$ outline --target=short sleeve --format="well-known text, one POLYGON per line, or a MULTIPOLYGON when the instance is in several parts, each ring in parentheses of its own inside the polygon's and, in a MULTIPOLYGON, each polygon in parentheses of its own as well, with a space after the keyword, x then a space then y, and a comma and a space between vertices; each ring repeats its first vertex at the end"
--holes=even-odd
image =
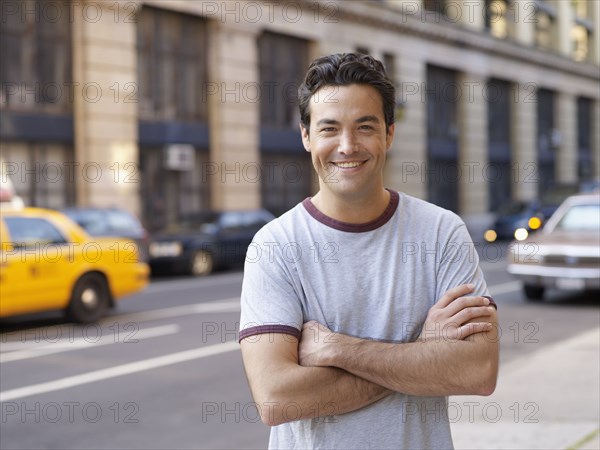
POLYGON ((476 285, 472 295, 484 296, 488 298, 493 306, 497 306, 490 296, 482 271, 479 265, 479 258, 476 249, 464 223, 457 217, 457 223, 444 246, 439 263, 437 277, 436 298, 440 298, 448 290, 463 284, 471 283, 476 285))
POLYGON ((264 227, 254 238, 248 249, 244 269, 241 298, 241 311, 239 341, 249 337, 266 333, 282 333, 300 337, 303 323, 303 315, 300 297, 294 287, 291 270, 293 270, 284 259, 281 252, 282 243, 264 227))

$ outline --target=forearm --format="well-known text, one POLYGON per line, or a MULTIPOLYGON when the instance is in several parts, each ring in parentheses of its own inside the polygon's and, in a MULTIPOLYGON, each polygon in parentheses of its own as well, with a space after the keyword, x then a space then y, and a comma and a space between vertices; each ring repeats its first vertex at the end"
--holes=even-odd
POLYGON ((277 424, 302 419, 309 419, 342 414, 354 411, 364 407, 388 395, 391 391, 376 384, 356 376, 341 369, 328 367, 303 367, 296 365, 285 370, 273 389, 269 400, 274 403, 268 408, 270 413, 273 417, 268 418, 270 423, 277 424))
POLYGON ((291 421, 343 414, 362 408, 388 395, 391 391, 339 368, 327 367, 303 367, 298 364, 297 357, 293 352, 278 360, 265 365, 257 364, 256 360, 265 352, 247 351, 253 343, 242 343, 242 353, 252 393, 264 423, 271 426, 291 421))
POLYGON ((322 363, 343 369, 355 375, 392 390, 412 395, 425 396, 468 395, 489 395, 494 389, 498 366, 497 343, 491 342, 491 337, 483 333, 479 333, 466 340, 437 339, 400 344, 391 344, 360 339, 342 335, 326 354, 326 358, 322 363))

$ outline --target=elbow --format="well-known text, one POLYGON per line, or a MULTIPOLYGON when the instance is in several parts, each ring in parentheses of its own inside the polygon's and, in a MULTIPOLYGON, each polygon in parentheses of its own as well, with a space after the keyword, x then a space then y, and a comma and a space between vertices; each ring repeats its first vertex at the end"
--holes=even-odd
POLYGON ((270 427, 277 426, 292 420, 286 420, 284 412, 285 406, 285 400, 275 392, 269 391, 254 396, 256 407, 262 423, 270 427))
POLYGON ((490 377, 482 382, 478 389, 477 395, 484 396, 489 396, 494 393, 494 392, 496 388, 496 378, 494 377, 490 377))
POLYGON ((494 393, 496 388, 498 373, 498 364, 497 360, 489 361, 486 368, 482 371, 481 376, 479 380, 476 395, 489 396, 494 393))

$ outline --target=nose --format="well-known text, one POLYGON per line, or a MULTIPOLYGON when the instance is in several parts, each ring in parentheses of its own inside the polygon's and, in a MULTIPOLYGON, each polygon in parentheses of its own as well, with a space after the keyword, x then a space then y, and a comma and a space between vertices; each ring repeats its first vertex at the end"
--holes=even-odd
POLYGON ((357 146, 356 139, 352 131, 343 131, 341 135, 338 147, 338 151, 343 154, 348 155, 353 153, 357 150, 357 146))

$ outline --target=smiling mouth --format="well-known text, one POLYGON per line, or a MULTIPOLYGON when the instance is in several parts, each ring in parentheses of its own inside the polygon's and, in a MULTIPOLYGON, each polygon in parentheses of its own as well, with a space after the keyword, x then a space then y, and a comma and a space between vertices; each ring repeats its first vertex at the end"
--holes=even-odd
POLYGON ((367 161, 353 161, 351 162, 332 162, 333 165, 339 168, 345 169, 354 168, 360 166, 366 162, 367 161))

